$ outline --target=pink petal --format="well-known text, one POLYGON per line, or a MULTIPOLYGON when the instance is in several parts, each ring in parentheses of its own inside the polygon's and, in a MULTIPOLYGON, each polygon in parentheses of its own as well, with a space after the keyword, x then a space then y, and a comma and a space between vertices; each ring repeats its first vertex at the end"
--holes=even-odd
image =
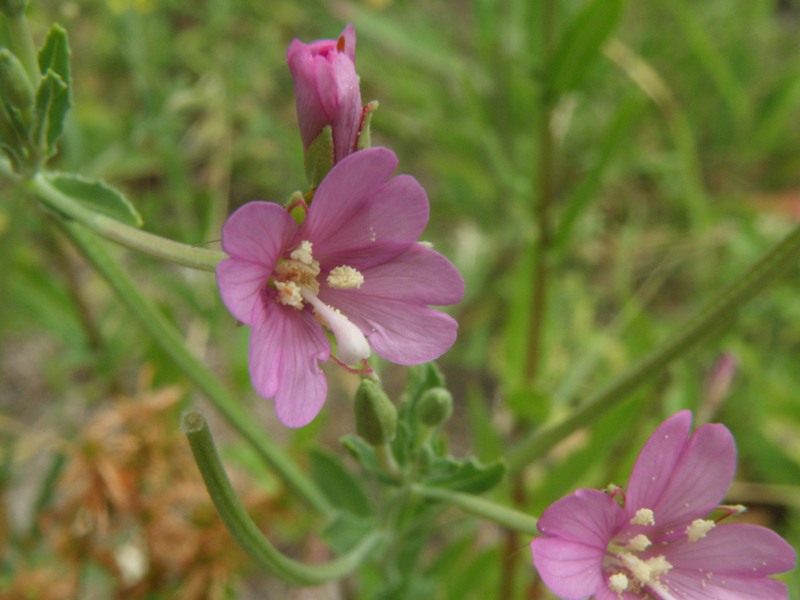
MULTIPOLYGON (((359 297, 368 297, 372 299, 385 298, 426 305, 444 306, 457 303, 462 299, 464 291, 464 283, 460 274, 450 261, 437 252, 421 244, 414 244, 403 254, 387 262, 363 270, 364 281, 357 291, 359 297)), ((323 277, 323 288, 327 286, 323 277)))
POLYGON ((386 148, 370 148, 352 154, 334 166, 317 189, 306 219, 301 228, 301 237, 314 243, 314 256, 323 267, 332 268, 345 264, 358 269, 384 262, 401 254, 417 239, 427 223, 429 211, 427 197, 423 188, 410 176, 400 175, 387 181, 397 164, 396 156, 386 148))
POLYGON ((327 391, 327 381, 318 363, 329 359, 330 349, 328 341, 321 327, 308 312, 281 306, 274 302, 258 303, 261 309, 257 325, 251 333, 249 343, 249 367, 252 383, 259 394, 267 398, 274 397, 278 417, 288 427, 299 427, 308 424, 318 413, 324 403, 327 391))
POLYGON ((262 301, 262 291, 272 273, 271 269, 263 265, 239 259, 228 258, 220 262, 217 267, 216 275, 220 292, 223 302, 236 319, 247 325, 253 326, 253 311, 256 304, 262 301))
POLYGON ((591 596, 603 586, 604 573, 602 569, 603 551, 596 547, 554 538, 535 538, 531 544, 534 565, 547 587, 560 598, 567 600, 578 600, 591 596))
POLYGON ((717 525, 704 537, 694 542, 689 542, 685 538, 670 544, 668 560, 677 569, 688 571, 701 570, 719 575, 733 575, 745 577, 763 577, 792 570, 796 561, 796 552, 783 538, 773 531, 764 527, 748 524, 733 523, 717 525))
POLYGON ((736 450, 732 436, 727 428, 718 424, 700 426, 688 440, 687 435, 691 425, 691 412, 683 411, 665 421, 654 433, 645 445, 636 461, 630 480, 626 502, 626 510, 631 518, 638 508, 650 508, 655 512, 657 528, 684 527, 695 518, 706 516, 721 500, 732 481, 736 466, 736 450))
POLYGON ((228 219, 222 229, 222 246, 224 251, 232 257, 258 264, 267 268, 271 274, 280 255, 290 244, 297 230, 297 225, 285 209, 274 203, 259 201, 254 201, 241 206, 228 219))
POLYGON ((356 143, 361 122, 362 110, 359 80, 352 60, 344 54, 340 54, 333 58, 331 65, 335 81, 337 102, 336 111, 332 122, 335 162, 339 161, 356 150, 356 143))
POLYGON ((344 38, 344 54, 355 64, 356 40, 356 33, 353 24, 348 24, 344 29, 340 35, 340 37, 344 38))
POLYGON ((605 552, 607 545, 625 523, 625 514, 613 498, 601 491, 590 489, 581 489, 557 501, 545 510, 538 522, 537 526, 542 535, 593 547, 605 552))
POLYGON ((337 309, 363 331, 374 351, 386 359, 397 364, 406 365, 418 364, 435 360, 450 348, 456 339, 458 324, 452 317, 432 308, 399 300, 384 298, 372 298, 360 295, 358 289, 334 289, 326 287, 320 290, 320 299, 337 309))
POLYGON ((769 578, 750 578, 732 575, 713 575, 709 577, 703 577, 691 572, 677 570, 673 570, 662 576, 662 580, 673 597, 681 599, 702 600, 788 600, 788 594, 785 584, 777 580, 769 578))

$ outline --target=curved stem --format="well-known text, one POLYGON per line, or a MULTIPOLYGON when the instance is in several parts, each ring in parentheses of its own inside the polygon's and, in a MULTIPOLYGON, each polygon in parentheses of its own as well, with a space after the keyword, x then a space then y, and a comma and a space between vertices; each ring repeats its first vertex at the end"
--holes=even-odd
POLYGON ((52 185, 42 173, 33 176, 27 183, 27 187, 48 207, 75 220, 96 233, 116 243, 186 267, 213 272, 220 261, 227 257, 224 253, 183 244, 127 225, 86 208, 69 196, 63 193, 52 185))
POLYGON ((627 395, 665 369, 668 365, 715 332, 725 327, 731 322, 738 310, 797 263, 800 253, 800 226, 798 226, 738 279, 726 287, 692 318, 680 330, 627 371, 590 397, 567 416, 553 421, 534 431, 513 449, 509 457, 509 465, 511 472, 519 471, 532 461, 542 456, 554 445, 578 428, 588 425, 596 418, 625 400, 627 395))
POLYGON ((429 487, 419 484, 413 484, 411 488, 412 492, 423 497, 457 506, 469 514, 498 524, 507 529, 530 535, 538 535, 537 524, 537 519, 524 513, 498 504, 480 497, 469 494, 438 488, 429 487))
POLYGON ((270 441, 265 432, 239 405, 236 400, 213 374, 190 353, 180 335, 166 319, 140 292, 136 285, 102 246, 100 241, 78 223, 56 218, 56 222, 90 263, 94 266, 143 328, 184 373, 206 396, 227 421, 248 441, 264 461, 274 469, 286 486, 314 510, 327 517, 333 517, 336 511, 318 488, 281 449, 270 441))
POLYGON ((285 556, 269 542, 254 523, 241 504, 222 465, 207 423, 198 411, 188 411, 181 416, 181 426, 188 439, 193 454, 210 496, 228 530, 239 544, 260 567, 270 571, 286 582, 302 585, 316 585, 347 576, 358 568, 374 552, 382 537, 378 532, 367 535, 360 543, 347 553, 324 564, 307 564, 285 556))

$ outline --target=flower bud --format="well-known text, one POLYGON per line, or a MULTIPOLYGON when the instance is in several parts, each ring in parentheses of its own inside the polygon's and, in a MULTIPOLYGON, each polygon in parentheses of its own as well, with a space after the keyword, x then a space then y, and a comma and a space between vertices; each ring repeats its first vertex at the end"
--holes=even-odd
POLYGON ((0 96, 14 107, 20 110, 25 110, 31 107, 34 99, 33 88, 23 66, 14 54, 5 47, 0 50, 0 96))
MULTIPOLYGON (((357 149, 363 116, 359 79, 355 69, 355 31, 352 25, 348 25, 337 40, 321 40, 307 44, 295 39, 288 48, 286 57, 294 82, 297 116, 305 153, 323 133, 325 126, 331 126, 333 146, 332 165, 357 149)), ((327 171, 322 172, 317 168, 308 173, 312 184, 317 185, 327 171)), ((318 165, 318 161, 310 160, 307 155, 306 164, 318 165)), ((317 141, 317 153, 321 149, 317 141)))
POLYGON ((416 409, 417 416, 420 422, 431 428, 435 428, 443 424, 451 417, 453 410, 453 401, 451 393, 447 389, 440 387, 435 387, 426 391, 420 399, 416 409))
POLYGON ((394 438, 397 424, 397 412, 395 407, 388 397, 378 384, 368 379, 363 379, 356 393, 355 405, 356 429, 358 435, 371 445, 378 446, 387 444, 394 438))

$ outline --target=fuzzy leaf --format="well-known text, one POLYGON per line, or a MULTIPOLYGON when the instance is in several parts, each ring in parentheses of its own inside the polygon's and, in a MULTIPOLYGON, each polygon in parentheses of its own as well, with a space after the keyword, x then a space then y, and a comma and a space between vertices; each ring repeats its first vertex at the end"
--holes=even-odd
POLYGON ((361 516, 369 516, 373 514, 367 494, 362 485, 361 481, 353 475, 337 457, 332 454, 315 449, 310 452, 310 463, 312 477, 324 494, 332 504, 354 515, 361 516))
POLYGON ((75 174, 54 172, 47 174, 48 181, 60 191, 92 210, 132 226, 139 227, 143 224, 141 217, 133 206, 122 193, 102 181, 94 180, 75 174))

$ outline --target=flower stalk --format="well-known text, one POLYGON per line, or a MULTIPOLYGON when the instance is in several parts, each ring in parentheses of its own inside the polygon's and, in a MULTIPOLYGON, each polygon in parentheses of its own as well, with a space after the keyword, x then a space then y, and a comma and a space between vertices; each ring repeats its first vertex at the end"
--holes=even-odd
POLYGON ((75 200, 54 187, 42 173, 33 176, 26 184, 29 190, 34 194, 48 207, 80 223, 94 232, 109 240, 127 247, 185 267, 213 272, 217 264, 226 257, 222 252, 186 245, 124 224, 114 219, 87 209, 75 200))
POLYGON ((669 366, 674 361, 714 333, 726 328, 734 318, 739 309, 774 282, 796 263, 800 255, 800 226, 798 226, 739 278, 726 287, 710 301, 676 333, 623 374, 613 380, 564 417, 556 419, 536 430, 518 444, 509 454, 509 467, 512 472, 518 472, 531 462, 542 456, 557 443, 574 431, 589 424, 601 415, 626 399, 629 394, 669 366))
POLYGON ((266 539, 242 506, 222 465, 207 423, 198 411, 188 411, 181 416, 181 426, 190 444, 191 449, 210 496, 220 516, 231 534, 251 558, 262 568, 271 572, 284 581, 299 585, 317 585, 344 577, 356 570, 375 550, 383 536, 379 533, 369 534, 349 552, 324 564, 308 564, 286 557, 266 539))
POLYGON ((489 500, 470 494, 439 488, 430 487, 415 483, 411 488, 413 493, 428 499, 440 501, 460 508, 473 516, 493 522, 507 529, 528 535, 538 535, 537 524, 537 519, 524 513, 495 503, 489 500))

